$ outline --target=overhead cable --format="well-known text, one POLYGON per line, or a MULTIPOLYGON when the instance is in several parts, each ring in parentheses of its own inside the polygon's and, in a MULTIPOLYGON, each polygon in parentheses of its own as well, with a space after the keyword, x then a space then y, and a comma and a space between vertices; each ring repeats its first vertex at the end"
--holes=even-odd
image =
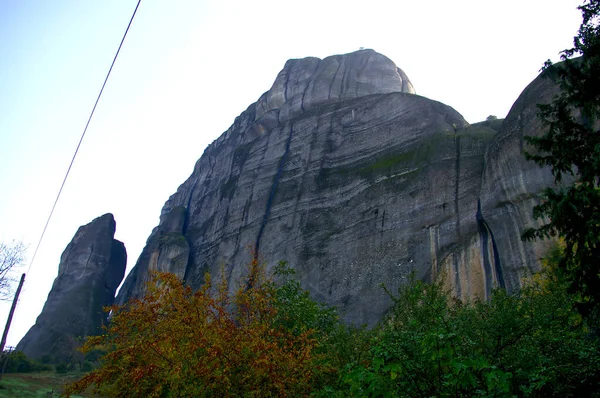
POLYGON ((30 271, 46 231, 60 197, 73 164, 91 121, 95 111, 111 73, 124 42, 132 23, 141 2, 141 0, 138 0, 137 4, 134 10, 126 30, 123 36, 106 77, 95 102, 84 129, 63 180, 47 220, 37 245, 29 265, 27 273, 30 271))

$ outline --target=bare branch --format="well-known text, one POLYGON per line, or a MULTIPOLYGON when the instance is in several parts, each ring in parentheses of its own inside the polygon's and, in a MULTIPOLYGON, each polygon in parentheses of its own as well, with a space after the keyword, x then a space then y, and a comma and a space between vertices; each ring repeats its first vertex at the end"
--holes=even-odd
POLYGON ((25 259, 26 245, 19 241, 13 241, 9 243, 0 242, 0 300, 11 300, 12 285, 16 282, 16 278, 13 274, 14 271, 23 265, 25 259))

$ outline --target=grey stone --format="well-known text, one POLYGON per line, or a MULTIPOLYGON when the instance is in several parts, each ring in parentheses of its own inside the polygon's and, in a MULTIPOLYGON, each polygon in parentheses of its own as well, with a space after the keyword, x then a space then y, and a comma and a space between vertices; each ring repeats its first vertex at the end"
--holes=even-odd
POLYGON ((527 90, 503 123, 469 125, 460 114, 449 106, 416 95, 406 75, 388 58, 369 50, 344 55, 288 61, 270 89, 236 119, 231 127, 206 149, 189 177, 164 205, 159 226, 153 231, 144 250, 116 300, 120 303, 142 295, 149 270, 160 268, 158 259, 165 258, 165 270, 178 257, 177 274, 185 262, 184 280, 195 289, 202 285, 205 271, 218 276, 222 267, 234 290, 252 256, 247 247, 256 248, 269 266, 286 259, 296 270, 302 284, 318 300, 336 306, 347 322, 375 324, 389 308, 390 302, 380 285, 384 283, 392 292, 406 282, 411 272, 423 280, 442 278, 457 297, 488 297, 493 285, 517 290, 523 273, 537 269, 542 246, 522 243, 519 239, 524 227, 532 224, 530 213, 537 191, 551 182, 548 172, 523 160, 521 128, 537 132, 532 111, 542 92, 527 90), (165 253, 159 243, 164 235, 174 232, 187 251, 165 253), (185 220, 172 227, 171 213, 185 207, 185 220), (526 179, 523 187, 512 188, 522 178, 526 179))
POLYGON ((182 206, 175 206, 161 216, 159 226, 154 229, 145 246, 135 266, 126 279, 118 294, 117 304, 125 304, 123 297, 142 297, 145 291, 146 285, 150 279, 153 271, 162 272, 170 272, 176 274, 180 279, 184 278, 190 254, 190 246, 183 234, 186 220, 186 208, 182 206))
POLYGON ((114 239, 116 225, 112 214, 105 214, 79 229, 62 254, 57 276, 41 313, 32 327, 15 348, 32 358, 40 358, 45 355, 51 355, 56 361, 69 360, 76 354, 75 349, 80 343, 83 337, 100 334, 102 325, 106 323, 106 315, 102 307, 113 305, 116 290, 123 279, 126 265, 126 251, 122 242, 114 239))
MULTIPOLYGON (((489 230, 494 233, 495 245, 493 249, 497 254, 491 265, 503 275, 505 288, 512 292, 521 288, 523 277, 539 271, 540 261, 554 241, 550 240, 530 242, 522 242, 521 235, 526 228, 540 226, 541 222, 533 219, 533 207, 540 202, 540 194, 543 189, 553 185, 553 178, 549 167, 540 167, 535 163, 525 159, 524 151, 535 152, 533 148, 526 145, 523 136, 541 136, 545 129, 538 116, 538 104, 550 102, 559 92, 559 87, 548 78, 539 75, 522 93, 512 107, 502 125, 500 132, 489 146, 485 157, 486 167, 482 178, 481 195, 481 209, 489 230)), ((567 177, 565 183, 572 181, 567 177)))

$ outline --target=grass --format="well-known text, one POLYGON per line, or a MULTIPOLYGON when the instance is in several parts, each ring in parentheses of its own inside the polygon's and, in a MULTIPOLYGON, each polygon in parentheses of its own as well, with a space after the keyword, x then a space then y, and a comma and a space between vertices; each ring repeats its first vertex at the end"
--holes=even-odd
MULTIPOLYGON (((52 397, 60 397, 64 390, 64 385, 80 378, 82 374, 78 373, 59 374, 52 372, 40 372, 38 373, 21 373, 5 374, 0 382, 0 397, 20 398, 39 397, 49 398, 52 397)), ((82 397, 80 398, 95 397, 92 393, 80 395, 72 395, 73 398, 82 397)))

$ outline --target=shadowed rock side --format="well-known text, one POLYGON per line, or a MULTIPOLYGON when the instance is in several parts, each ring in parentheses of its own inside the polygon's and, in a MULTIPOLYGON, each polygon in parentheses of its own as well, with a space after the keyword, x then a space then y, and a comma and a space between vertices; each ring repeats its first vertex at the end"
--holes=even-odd
POLYGON ((175 273, 179 278, 183 279, 187 268, 190 251, 190 247, 183 233, 186 220, 186 206, 175 206, 167 213, 162 215, 159 226, 154 229, 145 246, 135 266, 129 275, 135 275, 136 278, 128 276, 120 290, 117 300, 118 305, 124 303, 123 297, 129 298, 142 296, 153 271, 175 273), (138 272, 141 268, 145 272, 138 272))
POLYGON ((502 273, 505 287, 511 292, 520 289, 522 277, 530 275, 539 270, 540 258, 545 255, 552 241, 522 242, 521 236, 525 228, 542 225, 533 219, 532 208, 539 203, 539 193, 545 188, 553 185, 554 180, 549 167, 542 167, 524 158, 524 150, 535 152, 531 147, 527 148, 524 142, 523 136, 541 136, 545 130, 537 116, 538 110, 536 103, 549 103, 559 92, 559 87, 548 78, 540 75, 524 90, 512 107, 503 123, 500 132, 492 142, 486 153, 485 160, 486 165, 481 188, 481 214, 494 238, 493 249, 498 254, 490 262, 490 267, 497 270, 496 275, 502 273))
MULTIPOLYGON (((478 233, 469 237, 470 241, 458 247, 442 260, 443 275, 447 287, 463 299, 475 296, 487 299, 494 287, 502 287, 511 292, 518 291, 524 278, 539 270, 540 261, 554 241, 523 242, 520 237, 526 228, 540 226, 540 222, 533 219, 533 207, 539 203, 539 194, 545 188, 553 185, 553 178, 548 167, 543 168, 525 159, 524 150, 534 151, 525 147, 523 136, 540 136, 545 129, 537 117, 538 109, 536 103, 549 103, 559 91, 558 86, 544 76, 539 76, 521 93, 486 149, 476 216, 478 233)), ((489 126, 499 121, 478 123, 470 128, 489 126)))
POLYGON ((99 334, 102 326, 107 320, 102 308, 113 304, 116 290, 123 278, 126 265, 126 251, 123 243, 113 238, 116 225, 112 214, 105 214, 79 229, 62 254, 58 273, 43 309, 35 324, 17 345, 16 349, 22 351, 28 356, 34 358, 50 355, 57 361, 67 360, 73 355, 81 337, 99 334))
POLYGON ((379 284, 384 283, 393 291, 406 281, 412 270, 422 279, 443 277, 459 297, 487 296, 493 284, 512 286, 517 270, 502 268, 503 256, 515 256, 501 251, 499 240, 512 233, 519 242, 521 224, 506 224, 501 232, 492 214, 493 198, 487 196, 479 201, 488 167, 497 168, 490 153, 487 166, 484 155, 491 142, 498 143, 495 130, 483 124, 470 126, 459 113, 446 105, 415 95, 408 78, 388 58, 369 50, 319 60, 315 58, 288 61, 271 89, 237 118, 232 126, 205 150, 190 177, 164 205, 159 226, 153 231, 141 256, 118 295, 118 303, 142 295, 149 268, 155 268, 153 258, 162 254, 159 243, 166 233, 178 232, 189 249, 184 278, 194 288, 201 286, 205 271, 217 276, 222 266, 234 289, 251 257, 247 247, 258 247, 263 258, 271 265, 285 259, 296 269, 303 286, 317 299, 338 307, 347 322, 375 324, 391 305, 379 284), (185 207, 185 220, 174 230, 167 226, 172 213, 185 207))

